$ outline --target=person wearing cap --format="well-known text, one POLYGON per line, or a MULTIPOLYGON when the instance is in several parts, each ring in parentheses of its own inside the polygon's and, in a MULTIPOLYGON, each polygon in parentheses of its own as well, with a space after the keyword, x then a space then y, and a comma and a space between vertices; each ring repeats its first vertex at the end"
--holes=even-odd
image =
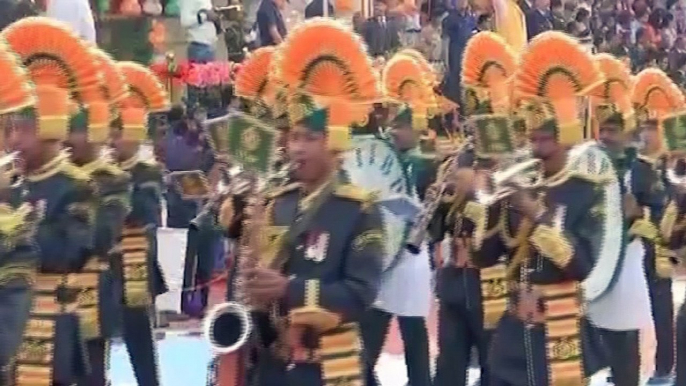
MULTIPOLYGON (((481 267, 494 266, 503 257, 507 263, 508 303, 494 331, 489 352, 491 385, 501 386, 550 385, 584 385, 588 378, 605 366, 596 349, 597 333, 585 317, 583 299, 598 298, 612 282, 613 269, 620 257, 621 239, 612 232, 621 231, 621 199, 618 182, 610 161, 598 146, 584 143, 584 127, 578 113, 583 106, 578 100, 603 80, 602 74, 582 46, 562 33, 546 32, 533 39, 521 58, 514 80, 517 95, 521 96, 519 108, 525 120, 533 159, 519 167, 535 170, 538 182, 510 185, 514 190, 511 194, 467 203, 464 213, 474 225, 473 250, 474 264, 481 267), (589 167, 585 161, 599 163, 602 167, 589 167), (594 217, 595 210, 604 215, 594 217)), ((504 135, 493 126, 489 135, 504 135)))
POLYGON ((102 147, 109 138, 109 127, 111 116, 109 104, 104 101, 80 108, 71 118, 68 137, 65 143, 71 154, 71 161, 94 181, 98 192, 98 207, 95 218, 94 256, 88 260, 82 271, 84 277, 97 276, 96 287, 90 289, 96 297, 80 299, 80 313, 83 338, 87 341, 88 356, 90 363, 90 373, 78 383, 85 386, 106 385, 107 353, 109 340, 115 337, 121 327, 118 321, 121 299, 115 288, 115 281, 119 282, 122 268, 116 248, 121 236, 124 220, 130 209, 130 176, 112 163, 115 162, 102 153, 102 147))
POLYGON ((618 268, 614 285, 604 298, 588 305, 588 313, 595 326, 601 332, 608 354, 608 361, 611 369, 612 381, 619 385, 638 385, 641 379, 640 332, 652 327, 649 293, 644 270, 644 249, 641 240, 634 235, 632 224, 636 218, 635 194, 637 190, 637 182, 646 177, 645 170, 634 169, 636 154, 635 148, 628 146, 628 139, 635 126, 635 116, 631 101, 631 75, 625 65, 610 55, 601 54, 594 57, 606 79, 591 92, 591 129, 606 153, 612 161, 624 201, 623 209, 624 219, 622 238, 621 264, 618 268))
POLYGON ((90 58, 89 47, 62 24, 48 18, 33 17, 20 20, 3 30, 2 36, 21 60, 36 88, 37 100, 35 107, 25 109, 15 116, 6 134, 11 149, 17 152, 22 164, 21 180, 16 188, 26 201, 45 208, 44 215, 36 230, 36 243, 40 250, 39 267, 34 286, 34 300, 28 325, 24 332, 22 345, 16 358, 16 369, 11 380, 16 384, 72 385, 88 373, 88 368, 79 309, 80 302, 98 295, 91 290, 97 286, 97 275, 82 275, 81 270, 94 253, 94 214, 98 208, 96 187, 90 177, 70 162, 68 154, 63 151, 62 142, 67 138, 72 110, 72 96, 78 104, 87 104, 96 97, 100 78, 98 68, 93 61, 82 59, 90 58))
MULTIPOLYGON (((367 353, 370 361, 367 370, 367 382, 371 385, 378 384, 373 371, 381 353, 391 321, 396 316, 403 340, 406 364, 408 371, 408 383, 414 386, 431 385, 431 379, 428 332, 426 322, 432 300, 430 258, 425 248, 419 255, 415 256, 403 249, 397 263, 385 272, 377 301, 367 313, 361 326, 367 353)), ((410 182, 417 195, 416 199, 422 199, 426 187, 419 184, 422 159, 415 153, 421 130, 426 124, 417 123, 425 118, 414 112, 409 105, 401 105, 390 120, 390 142, 399 156, 404 168, 409 176, 410 182)), ((429 177, 424 179, 432 182, 433 178, 429 170, 429 177)))
MULTIPOLYGON (((8 382, 14 369, 13 365, 22 340, 22 335, 29 317, 32 301, 32 284, 38 264, 39 253, 34 236, 37 224, 42 214, 31 204, 23 200, 16 190, 12 188, 13 179, 11 158, 4 158, 0 167, 0 252, 0 317, 3 321, 3 325, 0 329, 0 383, 8 382)), ((36 95, 25 70, 10 51, 5 42, 0 40, 0 70, 5 76, 5 80, 0 88, 0 127, 3 131, 11 125, 15 114, 36 104, 36 95)), ((4 140, 0 142, 0 149, 4 151, 7 145, 4 140)))
POLYGON ((131 176, 132 191, 131 196, 131 209, 124 222, 121 246, 123 273, 123 328, 124 338, 138 384, 155 386, 160 384, 156 350, 151 323, 155 297, 168 291, 157 258, 157 229, 160 223, 163 182, 162 168, 153 160, 141 159, 139 155, 141 145, 151 133, 157 133, 156 125, 165 122, 156 118, 164 116, 171 106, 165 89, 152 72, 143 66, 130 62, 118 62, 117 66, 130 90, 129 96, 118 104, 120 116, 112 128, 111 136, 112 156, 120 168, 131 176))
MULTIPOLYGON (((287 317, 290 322, 286 331, 279 329, 276 336, 261 335, 258 340, 266 345, 258 349, 257 361, 250 375, 261 385, 274 385, 286 382, 305 386, 339 384, 361 385, 364 365, 357 325, 364 312, 375 299, 381 271, 379 256, 383 249, 383 234, 380 213, 371 194, 356 186, 339 180, 339 153, 351 146, 347 127, 329 127, 327 108, 320 108, 305 96, 300 102, 291 103, 289 113, 292 123, 287 142, 288 157, 293 164, 291 183, 268 193, 266 205, 273 214, 264 218, 266 228, 289 244, 279 247, 291 251, 286 266, 247 268, 241 273, 246 277, 245 290, 252 304, 279 304, 277 321, 287 317), (277 350, 280 342, 290 345, 292 351, 277 350)), ((261 334, 269 328, 269 319, 258 319, 254 331, 261 334)))
POLYGON ((505 162, 517 149, 510 117, 511 103, 499 88, 516 71, 516 59, 510 46, 500 35, 489 32, 482 32, 475 35, 466 46, 463 59, 462 85, 464 106, 463 110, 467 117, 466 126, 474 131, 473 141, 442 164, 438 181, 449 184, 446 196, 442 200, 434 219, 434 239, 439 241, 447 238, 449 243, 442 266, 437 270, 436 291, 440 301, 439 318, 439 329, 442 333, 438 343, 439 351, 434 382, 435 386, 466 385, 468 381, 472 349, 476 347, 480 369, 480 381, 482 385, 490 385, 490 365, 488 361, 490 342, 494 329, 503 313, 507 296, 505 264, 498 264, 482 269, 476 266, 472 250, 475 241, 474 226, 466 216, 465 209, 471 201, 477 202, 475 194, 464 189, 469 183, 461 183, 461 179, 474 179, 475 173, 486 174, 484 166, 505 162), (484 136, 484 127, 507 134, 504 136, 484 136), (493 63, 499 70, 497 75, 491 71, 493 63))
MULTIPOLYGON (((672 251, 668 247, 669 235, 662 232, 661 222, 666 214, 667 201, 672 187, 665 177, 670 148, 666 147, 665 122, 666 118, 685 109, 686 105, 680 92, 663 72, 655 69, 644 70, 635 76, 632 99, 636 108, 641 142, 641 147, 627 178, 628 182, 627 190, 631 193, 632 199, 626 209, 630 227, 628 234, 630 240, 640 242, 644 250, 643 264, 648 286, 652 318, 657 342, 654 373, 649 380, 649 384, 663 384, 671 381, 674 368, 674 311, 672 287, 672 279, 675 267, 672 251), (662 106, 651 96, 661 92, 670 97, 663 99, 670 103, 662 106)), ((628 371, 635 372, 629 366, 628 371)))

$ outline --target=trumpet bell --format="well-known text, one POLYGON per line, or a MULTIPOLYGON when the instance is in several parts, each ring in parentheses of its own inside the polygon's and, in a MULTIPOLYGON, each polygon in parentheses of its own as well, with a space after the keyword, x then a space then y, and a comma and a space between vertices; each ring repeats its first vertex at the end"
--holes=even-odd
POLYGON ((213 352, 220 355, 232 353, 238 350, 246 344, 252 330, 252 322, 250 313, 244 306, 239 303, 233 302, 228 302, 217 305, 209 312, 204 321, 204 335, 209 342, 213 352))

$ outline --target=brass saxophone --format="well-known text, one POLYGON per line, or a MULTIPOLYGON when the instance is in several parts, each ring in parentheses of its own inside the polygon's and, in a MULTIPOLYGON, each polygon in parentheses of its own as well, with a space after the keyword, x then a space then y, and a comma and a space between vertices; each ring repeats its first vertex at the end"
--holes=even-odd
MULTIPOLYGON (((242 272, 247 268, 253 268, 258 266, 260 253, 263 247, 263 239, 261 232, 267 220, 265 217, 266 193, 269 189, 283 185, 287 180, 286 178, 280 179, 278 184, 268 184, 261 188, 257 176, 246 174, 243 181, 237 183, 243 185, 242 193, 248 198, 244 211, 243 226, 238 243, 238 252, 236 258, 237 268, 235 272, 236 280, 233 292, 234 301, 219 304, 209 312, 204 321, 204 333, 214 352, 221 355, 232 353, 240 349, 248 342, 252 329, 251 311, 255 308, 250 302, 245 291, 245 276, 242 272)), ((273 181, 277 177, 291 170, 288 164, 276 174, 266 180, 273 181)), ((229 191, 236 193, 236 189, 229 189, 229 191)))
POLYGON ((428 191, 423 203, 423 209, 418 216, 411 229, 406 240, 405 247, 411 253, 417 255, 420 251, 421 245, 425 240, 428 226, 434 215, 448 186, 448 176, 454 173, 459 166, 458 160, 462 148, 453 155, 447 168, 443 174, 438 176, 437 180, 432 186, 436 188, 428 191))

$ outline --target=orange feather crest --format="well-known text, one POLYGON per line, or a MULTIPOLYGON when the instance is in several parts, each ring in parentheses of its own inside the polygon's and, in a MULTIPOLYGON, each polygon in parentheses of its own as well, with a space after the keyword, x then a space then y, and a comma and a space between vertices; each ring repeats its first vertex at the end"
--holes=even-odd
POLYGON ((257 49, 243 62, 235 80, 234 89, 237 96, 249 99, 257 99, 272 98, 271 92, 273 91, 270 82, 269 75, 272 59, 276 49, 272 46, 257 49))
POLYGON ((118 103, 129 95, 128 86, 122 74, 118 68, 114 60, 105 52, 99 49, 92 49, 91 52, 102 73, 103 79, 102 89, 106 99, 110 103, 118 103))
POLYGON ((478 99, 490 99, 492 109, 496 112, 504 112, 509 105, 510 89, 508 81, 515 72, 517 65, 517 57, 514 51, 500 35, 492 32, 480 32, 473 36, 468 42, 464 53, 462 65, 462 83, 466 86, 473 89, 479 94, 486 93, 478 99))
POLYGON ((0 38, 0 72, 4 78, 0 84, 0 115, 16 112, 28 107, 34 106, 36 102, 36 95, 28 74, 22 65, 18 56, 11 51, 11 49, 4 40, 0 38))
POLYGON ((338 22, 323 18, 314 18, 300 24, 292 31, 276 53, 273 63, 276 80, 288 88, 290 95, 306 94, 314 98, 318 105, 329 107, 329 125, 348 125, 355 122, 360 123, 366 121, 371 104, 381 98, 378 76, 372 67, 372 63, 359 36, 338 22))
POLYGON ((522 55, 520 64, 514 76, 514 96, 521 105, 521 112, 528 129, 540 128, 546 122, 554 120, 559 142, 570 146, 584 140, 583 123, 580 116, 586 105, 581 97, 586 96, 604 80, 598 64, 582 45, 572 38, 561 32, 549 31, 536 36, 522 55))
POLYGON ((53 85, 70 91, 74 100, 84 105, 103 99, 100 87, 101 74, 89 51, 90 47, 71 31, 70 27, 53 19, 42 17, 30 17, 19 20, 7 27, 1 34, 7 41, 13 51, 18 54, 35 84, 53 85))
POLYGON ((683 108, 684 102, 684 98, 673 83, 665 73, 661 70, 653 68, 649 68, 638 73, 635 77, 633 90, 631 94, 632 101, 636 109, 640 111, 643 118, 659 118, 683 108))
POLYGON ((421 66, 415 59, 409 56, 401 54, 396 54, 387 62, 382 74, 382 80, 384 92, 386 97, 396 102, 400 102, 408 104, 417 114, 426 115, 426 111, 430 104, 435 103, 433 89, 429 86, 429 82, 424 71, 422 71, 421 66))
POLYGON ((434 68, 428 61, 425 56, 418 51, 414 49, 410 48, 399 50, 398 55, 405 55, 415 59, 420 66, 426 78, 429 82, 429 86, 434 87, 438 82, 438 78, 434 68))
POLYGON ((123 107, 144 108, 150 113, 166 112, 172 107, 167 92, 162 84, 153 72, 139 64, 132 62, 119 62, 117 65, 129 87, 130 95, 122 101, 123 107))
POLYGON ((536 36, 530 43, 527 50, 523 53, 518 70, 515 75, 515 84, 516 92, 524 98, 566 99, 575 96, 585 96, 595 87, 602 82, 603 78, 597 63, 586 50, 585 48, 572 38, 561 32, 549 31, 536 36))

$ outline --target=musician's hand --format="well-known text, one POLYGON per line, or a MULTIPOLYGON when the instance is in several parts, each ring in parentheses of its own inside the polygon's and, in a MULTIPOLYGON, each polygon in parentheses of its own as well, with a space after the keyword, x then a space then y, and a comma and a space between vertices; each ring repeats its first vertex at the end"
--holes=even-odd
POLYGON ((542 204, 531 195, 529 191, 523 190, 519 190, 513 194, 510 198, 510 202, 514 208, 525 216, 534 221, 538 219, 544 210, 542 204))
POLYGON ((285 296, 289 280, 278 271, 265 268, 255 268, 244 271, 246 279, 245 285, 246 291, 253 304, 268 304, 278 300, 285 296))
POLYGON ((470 168, 459 168, 451 175, 447 176, 447 180, 450 186, 452 186, 455 194, 463 196, 468 194, 474 191, 475 187, 475 178, 476 178, 474 169, 470 168))

